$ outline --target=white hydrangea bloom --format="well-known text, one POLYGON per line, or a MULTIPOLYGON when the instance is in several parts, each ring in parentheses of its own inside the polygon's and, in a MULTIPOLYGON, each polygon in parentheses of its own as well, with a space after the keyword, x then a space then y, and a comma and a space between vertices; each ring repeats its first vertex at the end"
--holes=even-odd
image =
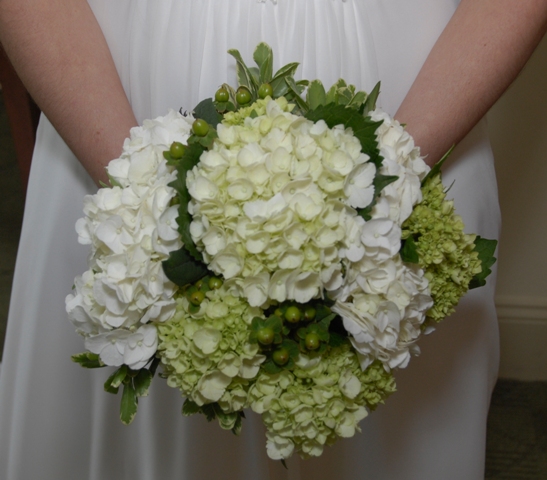
POLYGON ((219 124, 218 129, 219 139, 187 177, 187 185, 192 198, 189 208, 193 216, 191 235, 212 271, 236 282, 242 295, 254 306, 266 305, 270 301, 296 300, 302 303, 321 296, 324 289, 333 290, 340 287, 343 258, 348 255, 350 244, 347 233, 355 234, 346 225, 348 217, 356 217, 355 207, 366 207, 372 202, 374 191, 373 182, 376 168, 361 151, 360 141, 341 125, 331 129, 322 121, 314 123, 302 117, 291 114, 286 101, 280 99, 266 104, 266 113, 253 118, 247 117, 242 125, 219 124), (226 215, 226 204, 233 215, 226 215))
MULTIPOLYGON (((399 122, 380 109, 370 112, 371 120, 383 122, 376 132, 379 145, 380 153, 384 159, 379 172, 384 175, 395 175, 399 177, 395 182, 385 187, 381 196, 389 202, 389 218, 400 225, 406 220, 412 211, 414 205, 420 202, 422 198, 420 187, 421 181, 428 172, 429 168, 420 155, 420 149, 414 145, 414 140, 406 131, 399 122)), ((374 209, 372 218, 383 217, 384 213, 374 209)))
POLYGON ((84 217, 77 221, 76 228, 80 244, 90 245, 89 270, 75 279, 75 290, 66 299, 66 308, 70 319, 76 327, 78 332, 86 337, 86 348, 99 355, 105 364, 116 366, 123 364, 135 369, 142 368, 155 353, 157 341, 154 326, 145 324, 152 321, 164 321, 172 316, 175 310, 174 294, 177 288, 164 274, 161 262, 168 258, 170 252, 182 246, 177 229, 178 207, 170 205, 177 192, 169 185, 176 177, 176 173, 163 157, 163 151, 168 150, 173 140, 185 143, 190 134, 193 118, 171 111, 166 116, 144 121, 142 126, 133 128, 125 142, 120 158, 111 161, 106 170, 116 186, 101 189, 94 195, 87 195, 84 200, 84 217))
POLYGON ((143 367, 155 353, 157 349, 157 333, 156 328, 152 325, 143 325, 134 332, 124 329, 117 329, 91 336, 86 337, 85 346, 90 352, 98 354, 105 365, 118 366, 125 364, 135 371, 143 367))
MULTIPOLYGON (((341 253, 347 260, 344 282, 333 295, 337 300, 333 310, 343 318, 344 326, 351 336, 351 342, 359 354, 362 368, 367 368, 376 358, 383 362, 385 369, 402 368, 407 366, 411 353, 417 353, 416 341, 421 333, 421 327, 427 311, 432 305, 427 281, 422 270, 414 266, 402 264, 399 254, 401 239, 401 225, 407 219, 415 205, 421 201, 421 181, 429 170, 412 138, 396 120, 379 109, 371 113, 372 120, 384 122, 376 131, 380 153, 384 159, 379 174, 398 176, 397 180, 383 189, 372 211, 372 219, 366 222, 354 220, 346 223, 345 247, 341 253)), ((347 176, 345 188, 350 198, 358 198, 362 193, 360 189, 349 190, 351 185, 359 185, 359 171, 347 176)))

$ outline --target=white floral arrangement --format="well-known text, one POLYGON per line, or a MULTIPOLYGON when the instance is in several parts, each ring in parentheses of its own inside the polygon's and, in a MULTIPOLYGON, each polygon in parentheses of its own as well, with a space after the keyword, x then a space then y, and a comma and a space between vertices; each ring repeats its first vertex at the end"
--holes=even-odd
POLYGON ((319 456, 325 446, 359 431, 359 422, 396 390, 393 371, 407 366, 412 355, 419 352, 416 340, 436 322, 449 315, 467 289, 485 284, 496 243, 465 232, 440 180, 439 165, 430 171, 411 137, 397 121, 375 107, 379 86, 368 95, 340 80, 327 91, 319 81, 294 81, 297 64, 290 64, 273 73, 273 53, 264 42, 253 53, 258 68, 248 68, 236 49, 229 52, 237 60, 238 90, 224 84, 213 98, 201 102, 191 114, 171 112, 131 130, 120 157, 106 167, 111 184, 84 199, 84 217, 76 223, 79 242, 91 246, 87 272, 75 279, 74 291, 65 299, 69 317, 85 340, 86 352, 72 358, 88 368, 111 366, 119 368, 106 381, 105 390, 114 394, 123 385, 121 420, 129 424, 136 414, 138 398, 146 395, 159 364, 164 378, 186 398, 183 414, 203 413, 209 420, 217 418, 221 427, 240 433, 244 408, 261 414, 267 429, 267 451, 270 458, 284 460, 297 451, 302 457, 319 456))

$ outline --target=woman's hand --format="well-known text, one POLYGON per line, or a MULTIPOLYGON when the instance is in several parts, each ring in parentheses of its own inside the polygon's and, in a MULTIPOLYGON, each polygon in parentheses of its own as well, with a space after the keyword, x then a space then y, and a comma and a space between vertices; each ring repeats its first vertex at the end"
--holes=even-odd
POLYGON ((130 128, 137 123, 122 86, 104 36, 86 0, 0 0, 0 39, 14 66, 33 98, 95 181, 106 181, 105 165, 120 154, 124 139, 128 136, 130 128))
POLYGON ((450 147, 461 140, 486 113, 516 77, 547 30, 547 0, 462 0, 454 15, 433 48, 410 90, 395 116, 400 121, 407 124, 407 129, 421 148, 422 154, 427 155, 426 162, 431 165, 437 162, 450 147))

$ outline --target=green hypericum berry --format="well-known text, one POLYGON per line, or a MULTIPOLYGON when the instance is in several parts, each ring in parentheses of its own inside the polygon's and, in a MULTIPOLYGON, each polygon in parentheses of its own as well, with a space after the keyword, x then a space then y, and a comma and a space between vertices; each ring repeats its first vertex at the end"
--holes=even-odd
POLYGON ((244 105, 250 102, 252 98, 250 91, 247 88, 243 87, 239 87, 236 93, 236 100, 239 105, 244 105))
POLYGON ((283 318, 284 314, 282 310, 279 308, 278 308, 274 311, 274 315, 279 317, 282 318, 283 318))
POLYGON ((206 136, 209 130, 209 125, 205 120, 201 119, 197 119, 193 122, 192 129, 194 134, 198 136, 202 137, 206 136))
POLYGON ((275 335, 273 329, 269 327, 263 327, 257 331, 257 338, 258 342, 264 345, 269 345, 274 341, 274 337, 275 335))
POLYGON ((267 97, 272 97, 273 93, 273 89, 271 85, 267 83, 263 83, 259 88, 258 93, 259 98, 263 99, 267 97))
POLYGON ((311 332, 306 335, 305 340, 305 344, 307 349, 310 350, 316 350, 320 345, 320 340, 318 334, 314 332, 311 332))
POLYGON ((173 142, 170 147, 170 148, 169 152, 172 158, 176 159, 180 159, 183 155, 185 150, 185 146, 182 143, 178 142, 173 142))
POLYGON ((297 323, 301 318, 301 312, 299 308, 293 305, 287 308, 284 315, 286 320, 291 323, 297 323))
POLYGON ((311 307, 308 307, 304 312, 304 318, 306 321, 310 321, 314 319, 316 315, 316 311, 315 308, 311 307))
POLYGON ((215 101, 218 102, 225 102, 229 101, 229 93, 227 89, 223 87, 220 87, 215 94, 215 101))
POLYGON ((289 351, 285 348, 283 347, 278 349, 273 352, 272 357, 273 360, 276 364, 281 366, 286 364, 289 360, 290 356, 289 351))
POLYGON ((210 289, 216 290, 217 289, 221 288, 223 283, 221 279, 217 277, 213 277, 209 279, 209 283, 208 284, 210 289))
POLYGON ((197 290, 197 291, 192 292, 189 297, 189 300, 193 305, 198 306, 202 303, 205 298, 205 293, 201 291, 197 290))

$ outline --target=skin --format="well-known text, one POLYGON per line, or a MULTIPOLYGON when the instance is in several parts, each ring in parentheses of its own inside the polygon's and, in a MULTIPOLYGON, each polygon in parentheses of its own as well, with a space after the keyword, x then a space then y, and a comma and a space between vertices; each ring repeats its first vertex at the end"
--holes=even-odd
POLYGON ((33 98, 95 181, 107 181, 104 165, 120 155, 123 142, 130 130, 137 122, 122 86, 104 36, 86 0, 0 0, 0 39, 14 66, 33 98))
POLYGON ((521 70, 547 30, 547 0, 462 0, 457 10, 433 48, 395 116, 400 121, 407 124, 407 128, 431 166, 436 163, 452 145, 458 143, 486 113, 513 81, 521 70))
MULTIPOLYGON (((85 0, 0 0, 0 40, 28 90, 71 149, 95 181, 106 181, 104 167, 110 160, 119 156, 124 139, 128 136, 129 129, 137 123, 120 81, 107 45, 96 19, 85 0)), ((543 0, 462 0, 455 14, 433 49, 396 115, 405 124, 431 165, 435 163, 449 147, 464 137, 512 82, 526 62, 547 29, 547 2, 543 0)))

